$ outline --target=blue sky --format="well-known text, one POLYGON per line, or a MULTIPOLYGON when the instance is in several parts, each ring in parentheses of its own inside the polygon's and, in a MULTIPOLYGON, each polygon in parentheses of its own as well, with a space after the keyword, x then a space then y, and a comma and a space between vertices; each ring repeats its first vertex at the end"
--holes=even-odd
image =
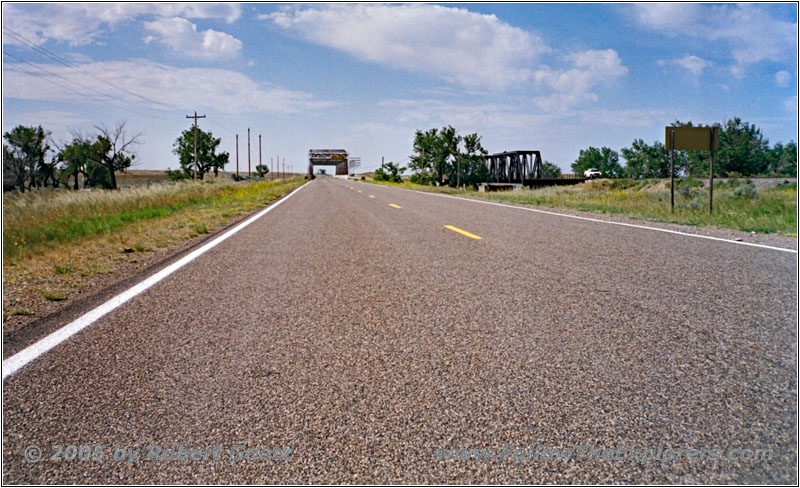
POLYGON ((235 134, 239 134, 240 165, 246 167, 246 133, 250 127, 253 166, 258 158, 258 134, 262 134, 264 162, 278 154, 297 170, 306 168, 309 148, 343 148, 361 159, 364 170, 378 166, 382 155, 388 161, 407 162, 415 130, 454 125, 462 134, 478 131, 488 152, 532 148, 567 171, 580 150, 590 146, 629 147, 633 139, 661 140, 664 126, 676 120, 713 123, 737 116, 759 126, 772 143, 797 140, 797 8, 796 4, 192 4, 93 3, 3 4, 3 132, 19 124, 44 126, 57 144, 69 141, 71 132, 92 133, 96 125, 112 126, 125 119, 130 133, 142 133, 137 160, 139 169, 161 169, 178 166, 170 147, 189 122, 184 116, 196 110, 208 116, 199 125, 219 137, 234 162, 235 134))

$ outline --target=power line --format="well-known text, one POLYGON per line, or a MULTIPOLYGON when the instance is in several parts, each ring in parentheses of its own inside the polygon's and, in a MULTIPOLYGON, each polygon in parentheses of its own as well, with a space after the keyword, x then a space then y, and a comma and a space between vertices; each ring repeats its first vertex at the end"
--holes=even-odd
POLYGON ((94 79, 139 98, 174 110, 181 110, 176 107, 139 94, 125 88, 95 75, 73 64, 43 47, 37 45, 33 42, 11 29, 4 27, 4 32, 10 35, 28 47, 44 55, 49 57, 66 66, 76 70, 94 79))
MULTIPOLYGON (((171 120, 171 119, 135 110, 129 107, 117 105, 106 100, 99 99, 73 88, 57 82, 39 73, 33 72, 19 66, 15 65, 15 68, 30 75, 52 84, 82 96, 89 100, 103 104, 149 117, 165 120, 171 120)), ((48 71, 32 63, 23 60, 4 51, 3 54, 35 67, 43 71, 63 79, 71 83, 96 92, 108 98, 114 98, 106 94, 82 85, 74 81, 54 73, 48 71)))

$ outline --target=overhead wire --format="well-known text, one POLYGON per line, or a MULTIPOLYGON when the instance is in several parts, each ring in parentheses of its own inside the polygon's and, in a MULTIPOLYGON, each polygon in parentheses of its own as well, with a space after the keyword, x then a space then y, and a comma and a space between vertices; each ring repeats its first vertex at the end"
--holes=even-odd
MULTIPOLYGON (((89 94, 80 91, 76 89, 57 82, 39 73, 31 71, 15 64, 14 68, 52 84, 82 96, 83 97, 94 102, 104 104, 120 109, 125 110, 148 117, 157 118, 163 120, 174 120, 171 118, 160 116, 139 111, 129 107, 110 102, 111 101, 96 98, 89 94)), ((24 60, 3 50, 3 55, 13 58, 21 62, 35 67, 40 70, 86 89, 92 91, 108 98, 115 98, 109 95, 81 84, 45 69, 37 65, 24 60)))
POLYGON ((37 45, 33 42, 11 29, 4 27, 4 32, 8 34, 28 47, 70 68, 78 71, 92 78, 143 100, 174 110, 180 110, 180 108, 137 93, 117 84, 95 75, 73 64, 45 48, 37 45))

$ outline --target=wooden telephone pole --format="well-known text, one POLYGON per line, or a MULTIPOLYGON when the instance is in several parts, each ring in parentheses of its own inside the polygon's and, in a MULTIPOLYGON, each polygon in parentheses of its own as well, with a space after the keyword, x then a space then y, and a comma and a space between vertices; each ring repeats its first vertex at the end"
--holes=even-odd
POLYGON ((199 118, 206 118, 206 115, 198 116, 196 110, 193 115, 187 115, 186 118, 194 118, 194 161, 193 180, 194 178, 196 181, 198 165, 197 152, 197 131, 198 127, 197 120, 199 118))
POLYGON ((236 174, 238 177, 239 173, 239 151, 238 138, 238 134, 236 134, 236 174))
POLYGON ((250 142, 250 128, 248 128, 248 176, 251 176, 251 161, 250 142))

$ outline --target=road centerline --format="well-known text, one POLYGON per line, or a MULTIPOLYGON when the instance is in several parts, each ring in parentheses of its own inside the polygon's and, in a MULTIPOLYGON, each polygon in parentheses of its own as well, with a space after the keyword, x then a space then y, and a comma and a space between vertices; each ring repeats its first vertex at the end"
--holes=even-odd
POLYGON ((405 191, 435 197, 447 198, 481 204, 532 212, 566 218, 619 226, 652 231, 716 241, 732 244, 798 254, 798 251, 793 249, 754 243, 733 240, 719 237, 709 236, 674 230, 635 224, 605 220, 584 216, 565 214, 557 212, 515 205, 506 204, 476 199, 404 188, 390 187, 396 190, 405 191))
POLYGON ((482 237, 459 228, 451 225, 445 225, 443 226, 447 229, 463 235, 477 240, 482 240, 482 237))
POLYGON ((399 209, 403 208, 402 207, 398 205, 391 203, 387 204, 391 207, 399 209))

